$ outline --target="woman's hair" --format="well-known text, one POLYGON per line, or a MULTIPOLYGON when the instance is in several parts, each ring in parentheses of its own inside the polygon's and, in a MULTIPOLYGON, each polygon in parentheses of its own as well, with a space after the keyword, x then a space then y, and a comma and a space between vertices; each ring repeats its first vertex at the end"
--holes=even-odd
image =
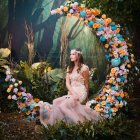
MULTIPOLYGON (((75 50, 78 54, 78 58, 79 60, 78 63, 79 61, 78 66, 77 72, 79 72, 81 69, 82 65, 84 62, 81 49, 79 48, 74 48, 76 49, 72 49, 75 50)), ((70 61, 69 64, 68 69, 69 67, 69 69, 68 73, 72 73, 74 66, 74 62, 70 61)))

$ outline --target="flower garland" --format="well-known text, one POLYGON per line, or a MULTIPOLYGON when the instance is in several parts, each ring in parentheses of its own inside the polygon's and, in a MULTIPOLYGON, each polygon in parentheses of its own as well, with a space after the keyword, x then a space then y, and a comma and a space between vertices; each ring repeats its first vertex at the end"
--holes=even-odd
POLYGON ((109 118, 115 116, 118 110, 127 104, 126 99, 129 98, 128 93, 123 90, 124 85, 128 82, 127 79, 128 74, 131 67, 131 63, 133 64, 135 62, 133 53, 129 56, 128 49, 128 47, 124 39, 120 33, 120 25, 116 25, 112 20, 111 18, 107 18, 106 14, 101 15, 101 18, 99 18, 100 13, 101 14, 100 10, 96 9, 92 9, 92 8, 88 9, 81 5, 77 2, 68 1, 65 5, 51 11, 52 15, 56 14, 65 15, 69 17, 74 16, 75 16, 85 23, 88 27, 93 29, 96 33, 97 36, 99 36, 100 41, 104 43, 104 48, 107 53, 105 57, 109 62, 111 65, 111 69, 110 74, 107 75, 106 79, 105 84, 102 88, 99 95, 93 100, 89 101, 86 105, 90 107, 94 105, 94 110, 95 110, 100 113, 102 117, 109 118), (131 61, 130 63, 129 57, 130 57, 131 57, 131 61))
MULTIPOLYGON (((120 25, 116 25, 112 22, 111 18, 107 18, 105 14, 103 14, 99 19, 100 12, 101 14, 100 10, 96 9, 91 9, 93 8, 88 9, 83 6, 80 5, 76 2, 74 2, 68 1, 65 6, 59 6, 61 7, 51 11, 51 15, 58 14, 63 15, 67 15, 68 17, 75 16, 79 18, 89 27, 95 30, 97 36, 99 36, 100 40, 100 41, 104 43, 104 47, 107 53, 105 57, 109 62, 111 65, 111 69, 110 74, 107 75, 106 79, 105 84, 100 91, 100 94, 86 104, 89 107, 94 106, 94 110, 98 112, 105 118, 109 118, 115 115, 116 115, 117 111, 121 108, 127 104, 126 100, 129 96, 128 97, 128 93, 123 90, 124 85, 127 83, 127 77, 129 72, 129 68, 131 68, 131 63, 133 64, 134 62, 134 55, 132 54, 130 56, 127 49, 128 49, 127 45, 122 36, 119 32, 120 32, 120 25), (131 61, 130 63, 129 56, 130 58, 131 57, 131 61)), ((19 81, 14 78, 13 77, 9 67, 8 69, 7 67, 6 73, 6 77, 5 81, 9 82, 9 86, 7 90, 9 94, 8 99, 12 99, 17 101, 18 107, 19 109, 27 115, 27 120, 32 120, 36 121, 39 120, 39 107, 37 106, 38 102, 40 103, 44 102, 36 98, 33 99, 33 97, 30 93, 26 92, 26 88, 22 86, 22 81, 19 81)))
POLYGON ((39 99, 38 98, 34 98, 33 100, 33 96, 29 93, 27 92, 25 87, 23 85, 22 81, 16 80, 18 79, 13 78, 11 71, 9 67, 6 67, 6 76, 5 81, 8 82, 9 82, 9 87, 7 89, 7 93, 9 93, 8 99, 11 100, 11 99, 16 101, 19 109, 20 109, 20 111, 24 113, 25 115, 26 113, 26 117, 28 121, 32 120, 33 121, 38 121, 39 119, 39 108, 40 107, 36 106, 39 101, 39 99))

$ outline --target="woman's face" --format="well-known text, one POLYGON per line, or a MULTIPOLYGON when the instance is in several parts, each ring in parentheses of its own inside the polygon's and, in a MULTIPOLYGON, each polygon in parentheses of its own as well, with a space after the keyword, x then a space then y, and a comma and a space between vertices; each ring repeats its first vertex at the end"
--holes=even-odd
POLYGON ((70 55, 70 60, 73 62, 78 61, 78 53, 75 52, 71 52, 70 55))

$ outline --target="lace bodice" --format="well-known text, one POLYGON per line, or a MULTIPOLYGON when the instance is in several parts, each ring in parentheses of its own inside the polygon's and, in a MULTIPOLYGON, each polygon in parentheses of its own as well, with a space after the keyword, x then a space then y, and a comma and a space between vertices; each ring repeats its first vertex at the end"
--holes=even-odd
POLYGON ((70 77, 71 85, 74 86, 84 85, 84 78, 82 74, 84 71, 89 70, 88 66, 87 66, 83 64, 79 73, 77 72, 72 72, 70 75, 70 77))
POLYGON ((87 70, 89 70, 88 66, 87 66, 83 64, 80 71, 78 72, 80 73, 76 72, 72 72, 70 75, 70 80, 72 88, 76 91, 76 94, 78 91, 79 95, 78 94, 80 101, 81 99, 81 102, 86 99, 87 95, 87 91, 85 85, 85 80, 83 76, 83 72, 87 70))

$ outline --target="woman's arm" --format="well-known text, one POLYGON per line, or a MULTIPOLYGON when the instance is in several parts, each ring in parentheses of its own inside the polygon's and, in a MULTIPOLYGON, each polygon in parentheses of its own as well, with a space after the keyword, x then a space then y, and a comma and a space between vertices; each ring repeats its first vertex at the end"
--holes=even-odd
POLYGON ((89 68, 86 66, 83 71, 82 74, 84 78, 84 82, 87 92, 87 96, 88 94, 89 84, 88 86, 89 82, 88 84, 89 80, 89 68))
POLYGON ((74 92, 71 86, 70 78, 69 69, 67 66, 66 77, 66 86, 68 90, 68 94, 73 94, 74 92))

